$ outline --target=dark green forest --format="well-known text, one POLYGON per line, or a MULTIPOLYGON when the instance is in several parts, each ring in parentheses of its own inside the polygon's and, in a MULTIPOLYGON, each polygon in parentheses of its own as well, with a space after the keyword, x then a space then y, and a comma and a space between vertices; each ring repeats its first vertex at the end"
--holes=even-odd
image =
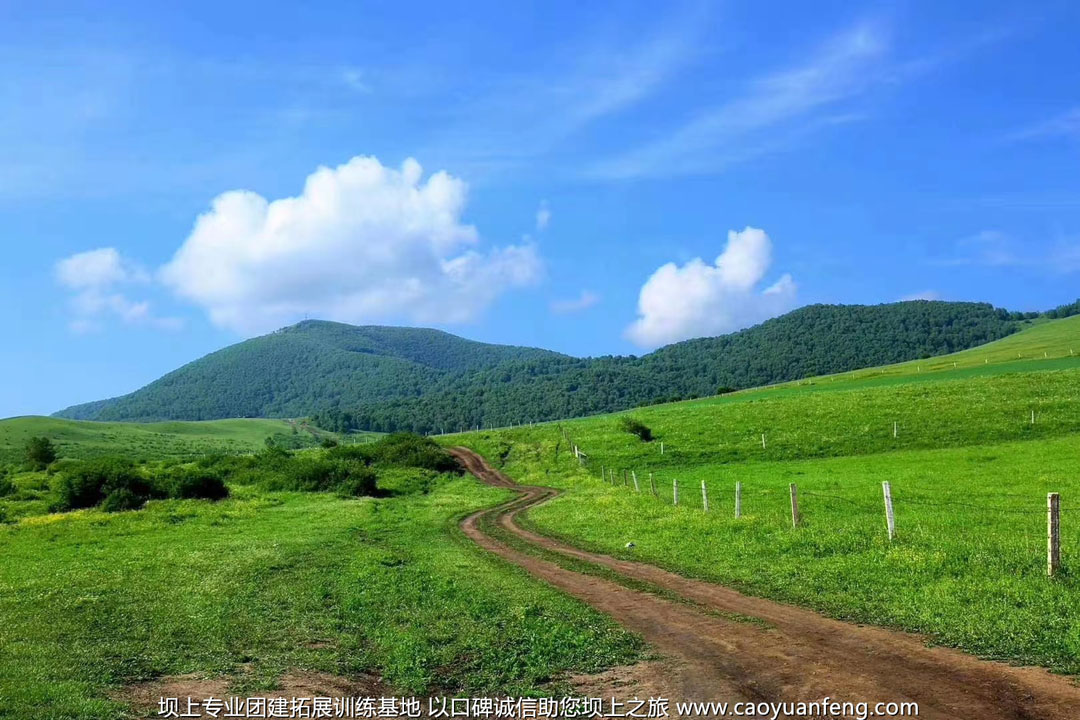
MULTIPOLYGON (((987 304, 916 301, 874 306, 813 305, 726 336, 683 341, 642 356, 575 358, 546 350, 479 343, 436 330, 371 326, 361 327, 311 320, 225 348, 181 368, 127 396, 68 408, 57 415, 77 419, 136 421, 220 419, 230 417, 310 417, 323 428, 339 432, 352 430, 438 432, 545 420, 619 410, 652 403, 714 395, 721 392, 948 353, 996 340, 1013 332, 1038 313, 1012 313, 987 304)), ((1059 318, 1077 312, 1080 302, 1045 313, 1059 318)))

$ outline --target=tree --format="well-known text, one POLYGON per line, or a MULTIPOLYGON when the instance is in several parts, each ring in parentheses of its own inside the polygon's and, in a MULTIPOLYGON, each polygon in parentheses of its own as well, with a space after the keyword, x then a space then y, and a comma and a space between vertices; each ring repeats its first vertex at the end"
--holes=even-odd
POLYGON ((52 442, 47 437, 30 437, 25 446, 25 455, 28 462, 35 470, 43 470, 58 458, 55 447, 52 442))

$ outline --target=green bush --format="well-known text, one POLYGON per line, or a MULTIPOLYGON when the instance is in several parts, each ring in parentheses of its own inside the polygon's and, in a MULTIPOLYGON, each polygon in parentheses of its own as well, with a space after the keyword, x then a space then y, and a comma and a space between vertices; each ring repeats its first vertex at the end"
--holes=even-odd
POLYGON ((219 500, 228 497, 229 491, 220 475, 210 470, 199 468, 185 468, 175 473, 170 479, 169 486, 169 493, 171 497, 179 499, 198 499, 219 500))
POLYGON ((30 437, 25 446, 25 456, 28 463, 33 470, 43 470, 58 458, 54 445, 47 437, 30 437))
POLYGON ((152 497, 159 497, 163 494, 154 488, 138 471, 131 461, 121 458, 101 458, 71 464, 63 473, 57 475, 53 485, 56 496, 55 510, 68 510, 92 507, 101 503, 106 497, 119 490, 125 490, 144 501, 152 497))
POLYGON ((627 416, 620 419, 620 425, 621 429, 640 438, 643 442, 651 442, 653 438, 651 429, 638 419, 627 416))
POLYGON ((422 468, 440 472, 463 472, 459 462, 443 448, 429 438, 411 433, 393 433, 368 446, 371 454, 376 462, 396 466, 422 468))
POLYGON ((369 468, 365 467, 359 467, 350 472, 349 476, 337 486, 336 490, 339 495, 356 497, 363 496, 371 496, 376 492, 377 486, 377 476, 375 472, 369 468))
POLYGON ((145 505, 147 498, 138 495, 128 488, 120 488, 114 490, 107 495, 101 504, 101 509, 107 512, 117 512, 135 510, 139 509, 145 505))
POLYGON ((13 481, 4 474, 0 474, 0 497, 5 497, 14 494, 17 489, 13 481))

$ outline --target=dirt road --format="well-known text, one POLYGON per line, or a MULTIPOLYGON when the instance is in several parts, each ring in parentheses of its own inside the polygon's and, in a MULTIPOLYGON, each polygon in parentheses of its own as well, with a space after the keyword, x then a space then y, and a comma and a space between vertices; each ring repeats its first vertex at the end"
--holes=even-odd
POLYGON ((515 515, 556 495, 552 489, 518 485, 467 448, 456 448, 451 451, 480 481, 517 490, 520 495, 503 505, 471 515, 462 522, 463 531, 478 544, 609 615, 629 630, 639 633, 668 660, 650 664, 648 673, 627 673, 620 694, 629 697, 660 693, 674 700, 798 702, 830 698, 860 702, 918 702, 920 718, 959 720, 1080 720, 1080 690, 1074 682, 1041 669, 1016 667, 980 660, 955 650, 927 647, 925 639, 915 635, 855 625, 826 618, 811 611, 744 595, 717 585, 685 578, 647 564, 586 552, 517 526, 515 515), (605 568, 626 578, 648 582, 692 602, 677 602, 591 575, 576 572, 507 545, 482 532, 485 516, 532 545, 605 568), (761 622, 748 622, 739 618, 755 618, 761 622))

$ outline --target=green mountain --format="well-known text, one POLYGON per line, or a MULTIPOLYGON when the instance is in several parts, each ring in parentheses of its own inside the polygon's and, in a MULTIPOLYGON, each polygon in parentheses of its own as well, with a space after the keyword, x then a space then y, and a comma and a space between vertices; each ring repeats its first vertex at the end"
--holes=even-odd
POLYGON ((733 334, 676 343, 644 356, 576 358, 540 349, 484 344, 428 329, 353 326, 310 320, 224 349, 189 364, 126 396, 72 407, 56 414, 65 418, 122 421, 202 420, 236 417, 312 417, 326 429, 449 431, 480 425, 501 425, 612 411, 660 401, 705 396, 719 392, 949 353, 996 340, 1018 330, 1027 316, 996 309, 987 304, 917 301, 874 306, 813 305, 733 334))
POLYGON ((545 350, 479 343, 436 330, 371 326, 358 327, 323 321, 305 321, 270 334, 235 344, 188 364, 129 395, 70 407, 55 416, 73 419, 129 421, 206 420, 236 417, 301 417, 328 406, 353 406, 419 396, 438 388, 449 377, 471 374, 492 366, 519 361, 560 359, 566 356, 545 350))

